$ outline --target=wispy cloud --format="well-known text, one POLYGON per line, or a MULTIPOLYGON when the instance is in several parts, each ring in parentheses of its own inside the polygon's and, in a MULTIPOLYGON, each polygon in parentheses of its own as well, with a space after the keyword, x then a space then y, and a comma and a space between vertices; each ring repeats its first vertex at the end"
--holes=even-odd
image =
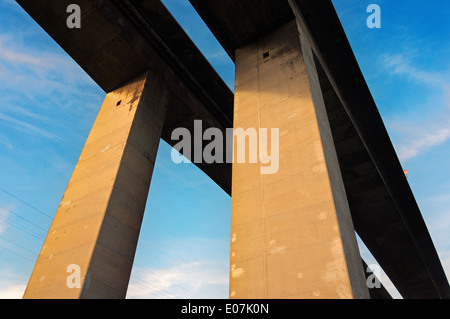
POLYGON ((41 114, 35 113, 20 106, 9 103, 10 107, 4 110, 4 112, 9 113, 18 114, 33 120, 38 120, 42 122, 47 121, 49 119, 41 114))
POLYGON ((38 76, 42 79, 49 78, 54 79, 64 75, 66 82, 79 82, 90 81, 88 76, 61 50, 55 52, 55 50, 52 51, 40 50, 35 47, 28 45, 26 39, 20 39, 20 34, 0 33, 0 65, 3 66, 3 70, 14 71, 22 75, 30 76, 30 71, 34 76, 38 76), (27 71, 25 75, 21 73, 27 71))
POLYGON ((20 284, 5 282, 7 283, 3 282, 0 285, 0 295, 0 299, 22 299, 26 286, 25 284, 20 284))
POLYGON ((34 67, 38 69, 47 68, 54 68, 59 65, 65 64, 66 60, 59 56, 55 55, 42 56, 42 53, 38 55, 31 55, 27 53, 19 52, 9 47, 5 46, 4 41, 0 37, 0 59, 12 65, 18 66, 22 66, 26 65, 28 67, 34 67))
MULTIPOLYGON (((25 136, 43 138, 56 142, 71 143, 64 138, 73 132, 72 137, 77 135, 82 130, 74 125, 78 122, 71 121, 72 116, 84 118, 89 114, 94 114, 101 104, 104 94, 78 65, 60 49, 56 50, 43 49, 30 44, 27 40, 30 36, 25 28, 22 32, 11 34, 6 31, 0 32, 0 94, 6 97, 0 107, 0 129, 4 135, 0 139, 0 144, 4 145, 11 149, 17 144, 13 132, 20 132, 20 139, 26 139, 25 136)), ((40 34, 33 37, 42 37, 43 43, 50 40, 42 30, 40 34)))
POLYGON ((216 298, 220 299, 228 297, 229 267, 229 241, 206 238, 197 238, 184 237, 147 241, 141 241, 137 251, 137 259, 133 268, 127 298, 168 298, 172 299, 187 298, 216 298), (145 256, 139 253, 144 250, 145 256))
POLYGON ((40 128, 29 123, 19 120, 15 119, 4 114, 0 113, 0 120, 7 122, 13 126, 13 127, 22 131, 31 133, 31 134, 35 133, 39 134, 44 137, 55 140, 63 140, 62 138, 42 128, 40 128))
POLYGON ((223 267, 222 263, 209 261, 198 261, 178 265, 163 269, 139 268, 134 271, 127 294, 127 298, 154 299, 196 299, 201 298, 222 299, 227 295, 228 289, 228 276, 221 270, 223 267))
POLYGON ((434 147, 442 144, 450 140, 450 78, 448 70, 432 71, 426 70, 415 65, 412 58, 405 54, 384 54, 382 58, 385 71, 392 76, 398 77, 404 81, 411 81, 423 86, 424 93, 428 89, 438 92, 438 96, 432 99, 420 106, 422 117, 418 118, 416 117, 412 118, 405 113, 402 120, 397 120, 390 125, 390 129, 400 135, 399 141, 396 146, 396 150, 401 161, 405 162, 434 147))
MULTIPOLYGON (((443 64, 440 69, 431 70, 422 66, 415 60, 416 52, 398 54, 386 54, 382 56, 385 72, 404 83, 419 85, 420 89, 427 98, 418 108, 418 113, 405 114, 401 120, 397 120, 390 124, 390 128, 397 136, 396 150, 401 161, 406 162, 436 147, 450 141, 450 72, 448 64, 443 64)), ((448 231, 450 227, 450 211, 446 210, 447 204, 450 200, 450 196, 444 192, 421 200, 425 220, 446 274, 450 277, 450 243, 448 239, 448 231)), ((387 287, 391 288, 391 284, 387 283, 387 287)))
POLYGON ((448 280, 450 281, 450 250, 445 251, 447 252, 439 253, 440 259, 448 280))
POLYGON ((430 71, 422 69, 414 65, 411 58, 404 54, 387 54, 382 55, 382 62, 392 75, 393 74, 407 77, 411 80, 417 81, 424 84, 435 85, 444 87, 449 86, 448 79, 443 73, 430 71))
POLYGON ((6 136, 0 135, 0 145, 6 146, 7 149, 11 150, 13 147, 11 143, 9 138, 6 136))
POLYGON ((441 125, 435 126, 425 124, 419 125, 415 123, 410 124, 409 129, 410 133, 403 139, 405 140, 403 144, 397 146, 397 152, 399 157, 402 162, 405 162, 415 157, 421 153, 433 147, 444 143, 450 139, 450 122, 448 123, 442 123, 441 125))
POLYGON ((7 219, 10 213, 9 211, 1 207, 0 208, 0 234, 4 233, 8 226, 7 219))
POLYGON ((448 234, 450 227, 450 210, 446 208, 449 206, 444 204, 450 199, 445 195, 440 196, 432 198, 423 201, 426 205, 427 210, 433 209, 433 212, 425 215, 424 217, 428 228, 431 235, 436 245, 436 248, 447 254, 450 258, 450 242, 448 234), (429 206, 431 202, 432 206, 429 206))
POLYGON ((444 193, 446 194, 442 194, 427 198, 423 199, 422 202, 425 203, 437 204, 442 205, 446 205, 441 207, 447 207, 447 203, 450 204, 450 194, 448 193, 444 193))

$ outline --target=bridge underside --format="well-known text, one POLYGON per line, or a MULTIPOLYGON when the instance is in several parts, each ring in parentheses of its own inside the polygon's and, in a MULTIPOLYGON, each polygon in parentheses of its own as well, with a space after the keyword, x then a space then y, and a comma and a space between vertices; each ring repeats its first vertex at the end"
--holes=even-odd
MULTIPOLYGON (((450 298, 449 285, 432 241, 388 135, 332 4, 330 0, 289 0, 241 1, 189 0, 232 59, 236 60, 236 51, 252 43, 295 19, 302 37, 312 50, 342 178, 355 230, 404 298, 450 298)), ((70 29, 66 27, 66 7, 74 1, 58 0, 17 0, 30 15, 94 80, 107 93, 114 91, 145 72, 163 74, 171 98, 160 136, 172 146, 171 134, 174 128, 184 127, 193 132, 193 120, 201 118, 205 129, 211 127, 224 128, 233 127, 234 107, 234 96, 160 1, 144 0, 107 1, 93 0, 77 0, 82 10, 82 29, 70 29)), ((231 196, 232 182, 232 164, 196 164, 226 192, 231 196)))

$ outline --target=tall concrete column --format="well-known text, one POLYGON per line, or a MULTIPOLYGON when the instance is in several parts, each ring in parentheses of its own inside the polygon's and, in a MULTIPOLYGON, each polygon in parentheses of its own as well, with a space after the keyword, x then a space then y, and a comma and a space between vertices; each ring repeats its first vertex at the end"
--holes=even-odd
POLYGON ((24 294, 24 298, 125 298, 143 215, 166 111, 167 95, 164 82, 147 72, 112 92, 107 94, 69 183, 49 231, 24 294))
POLYGON ((279 128, 279 171, 274 174, 261 175, 262 163, 233 164, 231 237, 230 298, 369 298, 364 273, 326 111, 311 49, 300 39, 296 23, 292 21, 274 32, 236 51, 236 74, 234 128, 279 128))

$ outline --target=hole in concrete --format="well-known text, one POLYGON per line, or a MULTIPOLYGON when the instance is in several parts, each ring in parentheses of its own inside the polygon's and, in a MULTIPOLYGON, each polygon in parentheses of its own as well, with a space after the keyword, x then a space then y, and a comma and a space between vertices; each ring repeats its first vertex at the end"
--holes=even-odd
POLYGON ((269 52, 265 52, 263 55, 264 60, 265 59, 269 57, 269 52))

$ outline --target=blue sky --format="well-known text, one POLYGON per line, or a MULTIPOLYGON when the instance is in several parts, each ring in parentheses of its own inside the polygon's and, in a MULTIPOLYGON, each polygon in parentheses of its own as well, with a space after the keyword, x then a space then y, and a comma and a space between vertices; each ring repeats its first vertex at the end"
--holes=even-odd
MULTIPOLYGON (((12 0, 0 0, 0 132, 0 298, 21 298, 44 239, 105 94, 53 40, 12 0)), ((409 182, 418 202, 448 276, 450 272, 450 172, 448 164, 450 156, 450 29, 448 22, 449 3, 445 1, 333 0, 335 6, 360 66, 403 165, 409 172, 409 182), (381 5, 382 29, 368 29, 366 7, 372 3, 381 5)), ((229 242, 231 199, 192 164, 175 165, 170 158, 170 147, 162 141, 156 163, 128 294, 129 298, 228 298, 229 242)), ((165 4, 228 85, 233 89, 234 65, 186 0, 164 0, 165 4)), ((369 264, 373 259, 362 244, 361 251, 369 264)), ((384 277, 392 295, 398 296, 384 277)))

